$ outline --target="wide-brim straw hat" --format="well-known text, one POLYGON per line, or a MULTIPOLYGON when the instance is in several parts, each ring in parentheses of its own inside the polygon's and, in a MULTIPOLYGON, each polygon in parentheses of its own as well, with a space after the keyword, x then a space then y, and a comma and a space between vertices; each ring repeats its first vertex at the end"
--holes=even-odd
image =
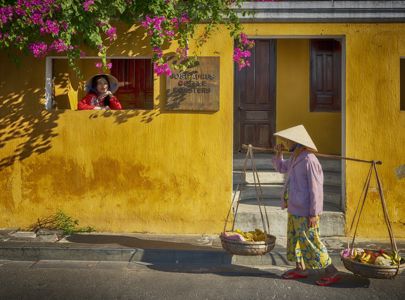
POLYGON ((274 133, 274 136, 277 136, 294 142, 302 145, 308 148, 317 152, 318 151, 315 145, 307 131, 303 125, 299 125, 274 133))
POLYGON ((110 74, 104 74, 100 73, 93 76, 87 80, 85 88, 87 93, 88 92, 91 90, 91 86, 93 78, 97 76, 103 75, 107 77, 110 85, 110 89, 111 93, 115 93, 118 89, 119 88, 119 84, 118 79, 110 74))

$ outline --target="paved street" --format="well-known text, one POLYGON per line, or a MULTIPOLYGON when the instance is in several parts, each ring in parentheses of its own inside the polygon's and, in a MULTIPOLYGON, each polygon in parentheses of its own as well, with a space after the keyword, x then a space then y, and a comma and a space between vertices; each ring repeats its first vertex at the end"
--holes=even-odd
POLYGON ((298 281, 287 281, 279 278, 280 274, 286 269, 278 267, 256 269, 251 267, 242 267, 234 266, 209 268, 205 267, 164 267, 122 262, 62 261, 0 261, 0 299, 180 299, 335 299, 405 299, 405 276, 401 276, 394 280, 372 280, 356 277, 348 273, 343 273, 343 280, 333 287, 319 287, 314 284, 314 280, 320 275, 314 275, 311 279, 298 281))

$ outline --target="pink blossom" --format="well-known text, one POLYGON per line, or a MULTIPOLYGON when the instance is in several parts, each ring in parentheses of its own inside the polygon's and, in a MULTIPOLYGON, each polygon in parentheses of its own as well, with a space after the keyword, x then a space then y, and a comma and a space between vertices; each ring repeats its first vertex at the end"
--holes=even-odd
POLYGON ((141 22, 141 26, 145 28, 148 28, 150 24, 150 17, 148 16, 146 16, 145 19, 146 20, 141 22))
POLYGON ((154 72, 159 76, 163 74, 169 76, 172 74, 172 73, 167 63, 164 63, 159 65, 158 63, 154 63, 154 72))
POLYGON ((43 26, 40 29, 41 34, 45 34, 45 33, 57 35, 59 34, 59 26, 57 22, 56 21, 48 20, 47 20, 43 26))
POLYGON ((178 29, 179 25, 179 22, 177 18, 173 18, 169 21, 171 22, 173 27, 176 29, 178 29))
POLYGON ((242 45, 248 48, 252 48, 254 45, 254 41, 252 41, 248 39, 246 34, 245 33, 241 33, 240 36, 240 41, 242 45))
POLYGON ((160 58, 164 55, 163 54, 162 49, 158 47, 154 46, 156 47, 153 47, 153 51, 159 59, 160 58))
POLYGON ((0 7, 0 24, 6 24, 7 22, 12 20, 13 16, 13 7, 11 6, 6 6, 4 7, 0 7))
POLYGON ((112 67, 112 63, 108 63, 107 66, 108 69, 111 69, 112 67))
POLYGON ((26 11, 20 7, 18 6, 16 7, 15 8, 15 12, 18 16, 22 17, 20 16, 24 16, 26 15, 26 11))
POLYGON ((116 39, 117 38, 116 29, 115 27, 110 27, 106 32, 107 35, 110 41, 112 41, 116 39))
POLYGON ((36 42, 29 45, 29 47, 30 51, 33 53, 34 57, 38 58, 43 57, 47 54, 48 48, 47 44, 43 42, 36 42))
POLYGON ((174 31, 170 30, 165 30, 165 32, 166 36, 170 38, 171 40, 175 35, 174 31))
POLYGON ((181 23, 189 23, 190 21, 190 20, 189 16, 185 13, 183 13, 180 20, 181 23))
POLYGON ((98 62, 94 65, 98 68, 101 69, 103 65, 102 62, 98 62))
POLYGON ((155 17, 155 20, 153 26, 154 29, 159 31, 162 30, 162 26, 161 28, 162 23, 165 19, 164 15, 163 17, 155 17))
POLYGON ((250 62, 246 59, 251 56, 251 52, 248 50, 242 50, 242 49, 237 47, 237 48, 234 49, 233 61, 237 62, 239 69, 240 70, 245 67, 249 67, 250 66, 250 62))
POLYGON ((64 52, 70 48, 65 44, 64 40, 58 39, 54 41, 53 41, 49 48, 50 50, 54 50, 58 53, 64 52))
POLYGON ((251 52, 248 50, 246 50, 244 51, 239 48, 235 48, 234 51, 233 59, 234 61, 238 61, 242 58, 246 58, 251 56, 251 52))
POLYGON ((146 29, 150 29, 150 27, 158 31, 161 31, 162 29, 162 24, 166 19, 166 17, 164 16, 156 16, 152 18, 151 18, 148 16, 146 16, 144 21, 141 22, 141 26, 145 28, 146 29))
POLYGON ((94 0, 86 0, 85 2, 84 0, 83 7, 85 11, 89 11, 90 7, 94 4, 94 0))
POLYGON ((31 20, 33 24, 38 25, 44 24, 43 23, 42 14, 41 14, 37 12, 31 15, 31 20))
POLYGON ((242 44, 244 44, 248 41, 247 36, 245 33, 241 33, 240 36, 240 37, 242 44))

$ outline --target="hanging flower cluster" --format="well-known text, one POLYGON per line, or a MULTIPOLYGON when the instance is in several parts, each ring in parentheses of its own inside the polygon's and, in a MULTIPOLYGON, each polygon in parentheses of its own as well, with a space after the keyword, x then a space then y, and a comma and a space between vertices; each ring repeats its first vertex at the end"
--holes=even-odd
MULTIPOLYGON (((175 52, 176 63, 173 67, 185 69, 190 62, 188 40, 194 39, 194 31, 197 24, 206 24, 210 21, 203 36, 205 41, 214 27, 220 24, 226 24, 230 31, 231 35, 239 40, 238 46, 235 50, 234 59, 240 69, 249 65, 250 50, 254 45, 241 32, 241 28, 235 11, 228 8, 231 6, 240 7, 242 0, 210 0, 198 1, 176 0, 43 0, 0 0, 0 48, 16 48, 37 58, 42 58, 53 53, 67 55, 70 65, 75 67, 75 60, 86 55, 81 49, 85 45, 98 50, 101 61, 97 63, 97 67, 107 70, 111 68, 106 59, 109 44, 114 42, 117 38, 117 28, 111 24, 111 20, 122 21, 133 24, 135 20, 141 20, 141 24, 150 38, 154 71, 158 75, 172 75, 167 59, 163 53, 164 46, 176 41, 178 46, 175 52)), ((76 66, 75 71, 80 72, 76 66)))
POLYGON ((157 16, 151 17, 147 15, 144 21, 141 22, 142 27, 146 29, 147 34, 151 37, 151 42, 153 53, 154 70, 157 75, 162 75, 162 74, 170 76, 172 72, 169 67, 163 56, 162 47, 164 43, 176 40, 180 41, 179 46, 176 51, 178 61, 184 61, 188 56, 188 45, 182 39, 181 32, 187 32, 187 27, 191 22, 190 17, 185 12, 181 16, 177 17, 168 18, 164 16, 157 16))
POLYGON ((254 41, 248 40, 248 39, 246 35, 247 34, 241 33, 236 47, 235 46, 234 52, 233 59, 238 65, 239 70, 243 69, 245 67, 249 67, 250 65, 249 57, 251 56, 251 51, 250 51, 254 46, 254 41))

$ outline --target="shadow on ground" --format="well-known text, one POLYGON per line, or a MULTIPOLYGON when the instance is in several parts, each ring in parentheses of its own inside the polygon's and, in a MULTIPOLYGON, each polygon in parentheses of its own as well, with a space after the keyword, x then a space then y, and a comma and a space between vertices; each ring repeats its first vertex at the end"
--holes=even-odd
MULTIPOLYGON (((276 252, 268 254, 276 266, 268 269, 237 265, 233 264, 233 256, 219 248, 215 248, 209 245, 205 246, 182 241, 176 242, 157 240, 150 240, 138 238, 138 237, 83 234, 79 234, 70 236, 66 238, 69 242, 84 244, 95 244, 109 246, 114 245, 137 249, 140 250, 138 261, 132 258, 130 260, 134 265, 143 264, 152 270, 173 273, 202 274, 215 274, 220 276, 237 277, 260 277, 286 281, 280 277, 282 272, 290 266, 284 265, 282 269, 276 260, 286 262, 281 253, 276 252)), ((341 273, 342 279, 339 283, 333 285, 332 288, 368 288, 371 280, 347 273, 341 273)), ((323 272, 316 272, 305 279, 300 280, 301 284, 316 285, 315 281, 319 279, 323 276, 323 272)))
POLYGON ((131 248, 150 249, 191 250, 218 251, 222 251, 221 249, 210 247, 212 246, 206 246, 196 245, 192 243, 178 242, 173 242, 158 240, 153 240, 141 239, 136 237, 113 235, 115 236, 110 235, 88 234, 74 234, 66 238, 69 242, 76 243, 107 245, 117 245, 126 247, 131 248))

